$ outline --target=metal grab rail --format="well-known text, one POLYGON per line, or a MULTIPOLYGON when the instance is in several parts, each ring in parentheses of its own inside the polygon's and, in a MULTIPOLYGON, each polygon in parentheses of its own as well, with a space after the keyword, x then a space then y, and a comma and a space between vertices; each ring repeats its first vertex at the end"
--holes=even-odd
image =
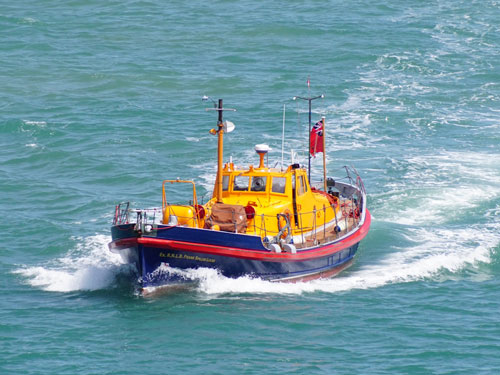
POLYGON ((163 213, 165 216, 165 211, 168 205, 167 202, 165 188, 165 184, 168 183, 172 184, 177 183, 183 183, 192 184, 193 190, 193 201, 192 199, 195 214, 194 214, 192 219, 193 219, 195 223, 199 223, 202 218, 200 214, 200 210, 197 208, 199 207, 197 197, 195 184, 193 181, 176 179, 177 180, 164 180, 162 184, 162 207, 163 213))
POLYGON ((164 180, 162 183, 162 208, 165 209, 167 205, 166 195, 165 188, 165 184, 168 183, 172 184, 177 183, 185 183, 192 184, 193 188, 193 203, 196 207, 198 205, 196 191, 195 183, 193 181, 176 179, 177 180, 164 180))
MULTIPOLYGON (((342 181, 343 188, 342 197, 337 204, 322 207, 309 212, 298 212, 297 228, 291 232, 301 236, 303 245, 309 240, 316 242, 318 238, 318 229, 323 232, 323 239, 327 239, 327 226, 334 225, 334 233, 336 237, 343 235, 359 225, 360 221, 364 219, 364 211, 365 188, 361 178, 354 167, 344 166, 346 176, 336 181, 342 181), (340 232, 339 219, 337 215, 337 206, 341 210, 344 229, 340 232), (311 226, 304 226, 304 215, 313 215, 311 226), (323 211, 323 220, 319 223, 316 216, 319 211, 323 211), (332 220, 326 221, 328 210, 333 210, 332 220)), ((193 187, 193 216, 178 216, 178 217, 198 224, 202 218, 198 209, 195 185, 193 181, 175 180, 164 180, 162 187, 162 207, 147 209, 130 209, 130 202, 122 202, 115 207, 115 213, 112 225, 130 224, 130 212, 137 213, 136 228, 143 230, 146 225, 156 224, 157 214, 161 211, 163 215, 170 205, 166 202, 165 183, 191 183, 193 187)), ((279 220, 279 216, 261 214, 254 216, 251 226, 256 234, 264 238, 270 236, 274 237, 280 234, 279 230, 273 230, 266 226, 266 220, 279 220), (257 225, 256 218, 260 218, 260 225, 257 225)))
MULTIPOLYGON (((323 235, 325 234, 327 225, 333 221, 327 222, 326 219, 328 210, 332 210, 332 220, 335 220, 335 226, 338 226, 338 216, 336 212, 337 205, 325 206, 321 209, 308 212, 299 212, 299 228, 294 232, 317 232, 319 226, 322 226, 323 235), (311 226, 302 224, 304 223, 303 217, 308 215, 313 215, 313 223, 311 226), (316 214, 321 210, 324 216, 322 222, 318 223, 316 219, 316 214)), ((127 208, 121 208, 121 204, 116 206, 115 218, 113 221, 113 225, 127 224, 130 223, 130 213, 137 213, 137 218, 136 223, 141 222, 147 224, 154 224, 160 215, 164 210, 163 208, 133 209, 129 209, 127 201, 127 208)), ((259 214, 261 225, 257 225, 255 218, 251 226, 255 232, 265 236, 269 234, 272 235, 277 235, 279 230, 275 231, 266 227, 266 219, 276 220, 278 215, 273 215, 259 214)), ((356 213, 357 206, 353 200, 345 200, 340 206, 342 217, 346 222, 347 227, 347 219, 353 218, 356 223, 359 222, 359 217, 356 213)), ((185 221, 194 220, 195 223, 199 215, 193 210, 194 214, 190 216, 176 215, 180 219, 185 219, 185 221)), ((169 205, 168 206, 164 209, 168 209, 169 205)))
MULTIPOLYGON (((263 226, 259 226, 255 223, 255 219, 252 226, 257 233, 257 229, 261 232, 265 232, 265 235, 269 234, 278 234, 280 231, 272 231, 266 228, 266 218, 273 220, 278 218, 278 216, 282 214, 272 215, 261 214, 258 215, 263 226)), ((323 211, 326 215, 327 209, 332 209, 334 218, 335 218, 336 214, 336 205, 329 205, 319 210, 317 209, 307 212, 299 212, 298 214, 301 219, 305 215, 313 215, 313 223, 317 222, 316 221, 316 212, 323 211)), ((308 232, 307 231, 313 230, 317 227, 325 225, 326 217, 324 217, 324 222, 316 225, 309 226, 299 225, 299 232, 302 231, 308 232)), ((301 223, 304 221, 300 219, 298 222, 301 223)))
MULTIPOLYGON (((164 208, 132 209, 128 208, 128 202, 127 203, 127 209, 120 209, 120 217, 126 217, 126 220, 113 220, 114 225, 130 223, 130 213, 136 213, 136 219, 135 223, 140 222, 144 224, 154 224, 160 213, 169 208, 169 204, 164 208)), ((272 220, 277 219, 277 215, 271 215, 261 214, 257 216, 260 218, 262 226, 257 225, 255 219, 254 220, 252 226, 255 232, 261 232, 259 233, 278 235, 279 230, 274 231, 266 227, 266 219, 270 219, 272 220)), ((324 211, 324 216, 329 209, 333 211, 332 214, 336 217, 335 211, 337 206, 335 205, 331 205, 329 206, 325 206, 320 210, 315 210, 308 212, 304 212, 298 213, 300 217, 307 215, 314 215, 313 221, 316 222, 316 213, 319 211, 324 211)), ((316 225, 308 226, 300 226, 298 230, 306 232, 314 229, 318 226, 326 226, 326 216, 325 216, 323 222, 316 225)), ((178 218, 188 220, 197 220, 196 212, 194 215, 188 216, 177 215, 178 218)), ((121 205, 116 205, 117 209, 121 205)), ((305 220, 299 220, 301 223, 305 220)))
POLYGON ((129 222, 130 202, 122 202, 115 206, 115 212, 113 221, 113 225, 117 225, 128 224, 129 222), (121 205, 125 205, 124 209, 121 205))
MULTIPOLYGON (((323 233, 323 241, 336 238, 347 233, 359 223, 360 217, 353 214, 355 205, 353 200, 344 199, 340 201, 340 208, 344 222, 344 228, 341 233, 338 229, 339 222, 336 210, 338 206, 334 204, 329 206, 325 205, 322 209, 298 213, 300 226, 291 232, 291 236, 296 235, 301 236, 301 241, 294 243, 298 248, 306 246, 307 242, 312 241, 315 245, 318 240, 318 230, 323 233), (312 226, 302 225, 304 224, 303 215, 314 215, 312 226), (327 222, 326 217, 327 210, 333 210, 333 219, 327 222), (324 217, 319 223, 316 219, 316 213, 323 210, 324 217), (327 225, 332 226, 333 224, 333 229, 326 229, 327 225), (349 222, 352 218, 351 226, 349 226, 349 222)), ((123 205, 129 206, 128 202, 117 205, 117 212, 120 213, 115 215, 114 225, 125 224, 135 224, 134 229, 143 233, 147 233, 158 230, 168 229, 170 227, 162 228, 157 228, 161 221, 157 222, 157 219, 163 218, 163 208, 133 209, 120 207, 123 205), (130 221, 130 213, 136 213, 136 218, 135 223, 130 221)), ((274 230, 266 226, 266 219, 279 220, 278 215, 270 215, 260 214, 258 216, 261 222, 258 226, 255 219, 250 224, 256 234, 263 238, 277 237, 280 233, 280 230, 274 230)), ((178 216, 179 219, 196 220, 197 216, 194 214, 190 216, 178 216)))

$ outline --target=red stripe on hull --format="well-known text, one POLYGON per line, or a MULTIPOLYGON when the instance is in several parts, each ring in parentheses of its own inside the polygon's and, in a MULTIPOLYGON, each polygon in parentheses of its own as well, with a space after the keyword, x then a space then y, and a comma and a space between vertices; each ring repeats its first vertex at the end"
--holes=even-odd
POLYGON ((359 243, 367 234, 370 226, 371 220, 370 214, 367 209, 365 220, 362 226, 352 235, 339 242, 318 247, 308 250, 299 250, 296 254, 286 253, 277 253, 257 251, 231 247, 223 247, 207 244, 146 237, 137 238, 137 242, 142 245, 149 247, 196 252, 236 258, 266 261, 279 262, 302 261, 327 256, 359 243))
POLYGON ((138 238, 136 237, 131 237, 133 238, 129 238, 119 239, 108 244, 108 248, 112 251, 136 246, 138 242, 138 238))

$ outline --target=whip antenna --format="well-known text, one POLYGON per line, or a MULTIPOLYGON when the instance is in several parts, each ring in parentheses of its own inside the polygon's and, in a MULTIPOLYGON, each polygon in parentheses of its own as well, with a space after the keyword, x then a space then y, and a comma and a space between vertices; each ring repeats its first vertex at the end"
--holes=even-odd
POLYGON ((283 115, 282 134, 282 148, 281 157, 282 155, 281 162, 281 169, 283 172, 284 164, 284 143, 285 125, 285 112, 286 104, 284 104, 283 107, 283 115))

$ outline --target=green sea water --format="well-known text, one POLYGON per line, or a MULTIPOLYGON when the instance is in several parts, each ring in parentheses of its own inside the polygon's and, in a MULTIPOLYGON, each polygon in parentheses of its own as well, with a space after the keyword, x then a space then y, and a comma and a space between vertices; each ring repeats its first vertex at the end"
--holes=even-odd
MULTIPOLYGON (((497 0, 469 1, 289 1, 285 2, 116 0, 28 1, 0 2, 0 360, 1 374, 500 374, 500 4, 497 0), (170 178, 194 179, 201 195, 210 193, 215 173, 216 141, 208 132, 217 120, 201 97, 223 98, 225 105, 238 110, 225 116, 237 126, 225 139, 225 156, 239 165, 256 164, 255 143, 271 145, 270 164, 281 161, 282 110, 286 105, 286 161, 294 149, 300 162, 306 164, 307 106, 291 97, 325 94, 325 98, 313 102, 313 121, 327 116, 327 163, 330 176, 338 174, 344 164, 353 164, 363 177, 373 218, 371 231, 361 244, 354 266, 334 279, 292 284, 273 284, 255 278, 227 279, 209 270, 192 271, 196 285, 149 298, 138 295, 134 272, 107 249, 115 203, 126 200, 141 208, 161 206, 161 181, 170 178)), ((313 177, 321 177, 321 158, 313 159, 313 177)))

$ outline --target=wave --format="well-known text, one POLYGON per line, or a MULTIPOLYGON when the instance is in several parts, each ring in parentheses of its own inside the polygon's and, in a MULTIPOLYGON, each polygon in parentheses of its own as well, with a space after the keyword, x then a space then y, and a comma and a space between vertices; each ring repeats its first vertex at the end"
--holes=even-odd
POLYGON ((439 155, 427 155, 411 156, 407 160, 394 162, 394 168, 398 169, 398 180, 385 182, 384 192, 372 194, 376 208, 374 213, 378 220, 410 225, 432 226, 460 221, 469 222, 468 217, 482 215, 481 210, 485 210, 496 200, 500 198, 500 171, 495 161, 500 156, 485 153, 469 152, 465 157, 457 152, 444 152, 439 155))
POLYGON ((26 120, 25 120, 22 120, 24 124, 29 125, 33 125, 43 127, 47 125, 47 122, 45 121, 26 120))
MULTIPOLYGON (((327 293, 335 293, 361 289, 369 289, 382 287, 386 285, 413 282, 421 280, 429 280, 442 281, 448 279, 456 279, 459 272, 469 267, 476 268, 483 262, 489 263, 491 259, 488 246, 479 246, 475 251, 469 252, 464 249, 442 253, 442 249, 435 245, 429 248, 424 244, 405 252, 392 254, 378 264, 364 265, 354 271, 348 272, 335 278, 293 283, 273 282, 247 276, 234 279, 225 277, 213 269, 203 268, 182 271, 183 278, 196 282, 196 291, 209 297, 230 294, 265 294, 298 295, 320 292, 327 293)), ((155 288, 149 288, 148 293, 154 293, 155 288)))
MULTIPOLYGON (((161 266, 158 272, 172 272, 192 282, 197 292, 209 296, 215 296, 223 294, 269 294, 298 295, 317 292, 334 293, 358 289, 368 289, 381 287, 388 284, 412 282, 426 279, 439 280, 456 278, 458 273, 465 269, 477 269, 482 264, 491 262, 491 248, 498 246, 497 227, 486 232, 474 231, 465 228, 459 231, 441 229, 431 232, 421 229, 408 230, 407 239, 417 245, 399 249, 379 260, 374 264, 361 264, 351 271, 347 271, 335 278, 295 283, 277 283, 247 276, 234 279, 222 276, 217 270, 204 268, 185 270, 172 269, 166 266, 161 266), (456 241, 457 236, 467 238, 464 242, 456 241)), ((29 285, 49 292, 65 292, 95 290, 112 288, 116 286, 116 277, 123 273, 130 273, 130 267, 122 264, 118 256, 108 251, 107 247, 110 237, 103 235, 97 235, 85 239, 78 245, 76 250, 54 261, 48 266, 23 267, 13 272, 25 277, 29 285)), ((154 292, 153 288, 147 292, 154 292)))
POLYGON ((68 292, 82 290, 96 290, 109 288, 115 286, 115 277, 129 267, 122 264, 119 256, 109 251, 107 245, 111 238, 105 235, 96 235, 83 239, 76 247, 76 249, 69 251, 67 255, 52 261, 46 266, 24 266, 14 271, 14 273, 24 276, 28 284, 46 291, 57 292, 68 292))
MULTIPOLYGON (((372 264, 361 264, 335 278, 293 283, 273 282, 247 276, 234 279, 225 277, 213 269, 204 268, 185 270, 176 270, 162 265, 160 272, 170 272, 196 283, 196 291, 209 297, 230 294, 265 294, 298 295, 317 292, 335 293, 361 289, 379 288, 391 284, 399 284, 427 280, 440 282, 464 277, 463 272, 472 274, 481 281, 490 276, 482 270, 482 266, 493 262, 492 249, 498 245, 498 227, 483 231, 472 231, 468 228, 457 230, 436 229, 433 233, 423 229, 411 229, 405 237, 415 245, 403 247, 372 264), (468 239, 462 242, 456 237, 468 239)), ((149 288, 148 292, 153 293, 156 288, 149 288)), ((369 251, 367 251, 365 257, 369 257, 369 251)))

